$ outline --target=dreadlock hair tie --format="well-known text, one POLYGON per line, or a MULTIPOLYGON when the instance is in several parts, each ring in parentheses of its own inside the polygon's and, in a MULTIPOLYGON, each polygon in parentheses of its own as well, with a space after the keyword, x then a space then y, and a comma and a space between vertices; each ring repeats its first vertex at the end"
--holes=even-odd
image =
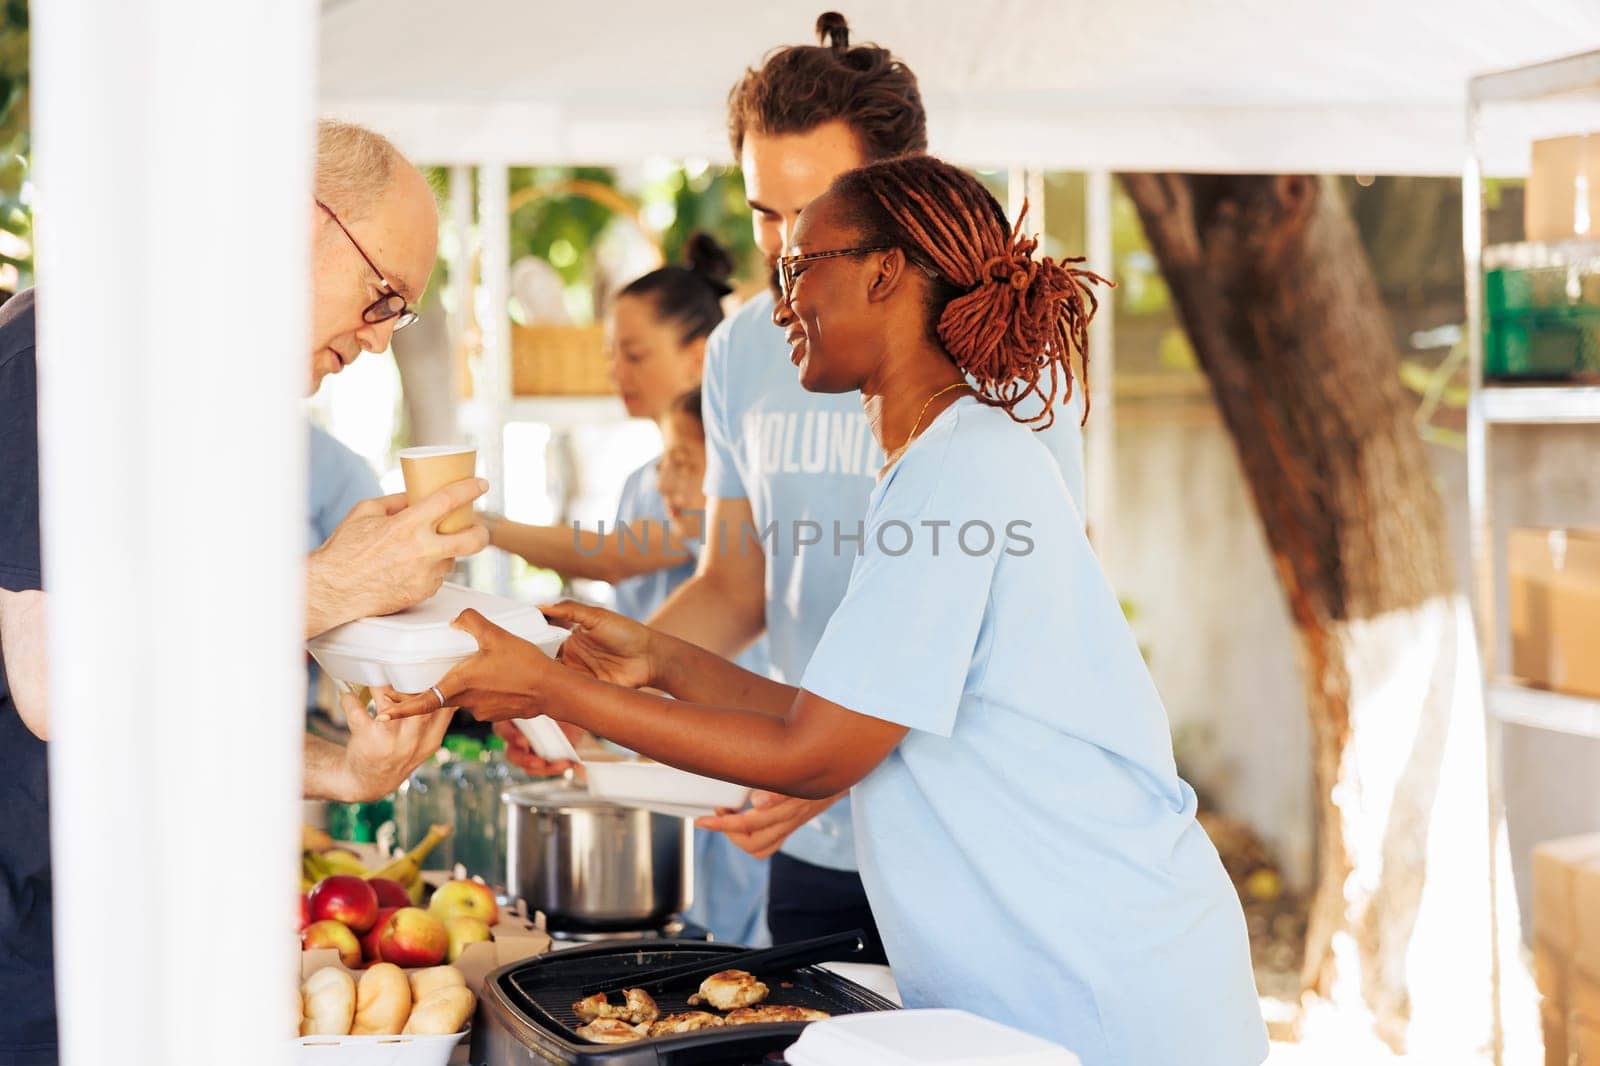
POLYGON ((884 160, 845 174, 834 184, 862 233, 863 243, 901 248, 935 279, 929 292, 929 327, 936 338, 972 382, 982 403, 1003 408, 1015 420, 1041 428, 1052 425, 1058 398, 1070 398, 1074 385, 1072 355, 1076 351, 1084 384, 1087 390, 1088 324, 1098 305, 1090 286, 1106 280, 1079 266, 1083 259, 1035 258, 1039 240, 1022 232, 1027 206, 1013 226, 992 196, 972 175, 926 155, 884 160), (1032 417, 1019 416, 1015 408, 1030 395, 1042 401, 1032 417))

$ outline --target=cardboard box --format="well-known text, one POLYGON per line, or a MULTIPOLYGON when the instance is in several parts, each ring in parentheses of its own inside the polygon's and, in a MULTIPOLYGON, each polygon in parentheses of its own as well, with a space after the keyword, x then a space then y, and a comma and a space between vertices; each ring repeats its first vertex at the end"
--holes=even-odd
POLYGON ((1586 835, 1553 839, 1534 846, 1532 856, 1533 896, 1533 931, 1535 943, 1542 943, 1570 959, 1576 940, 1576 873, 1580 868, 1600 867, 1600 833, 1586 835))
POLYGON ((1600 1066, 1600 1023, 1594 1023, 1579 1019, 1574 1019, 1567 1032, 1567 1049, 1572 1056, 1570 1062, 1576 1066, 1600 1066))
POLYGON ((1569 1000, 1567 1006, 1568 1016, 1580 1016, 1592 1025, 1600 1025, 1600 978, 1577 969, 1569 971, 1569 1000))
MULTIPOLYGON (((481 995, 485 979, 489 973, 503 966, 548 952, 554 942, 544 929, 541 914, 528 915, 520 902, 513 908, 502 908, 498 921, 491 929, 491 940, 467 945, 462 954, 453 965, 463 973, 468 987, 477 995, 481 995)), ((325 948, 302 952, 302 980, 327 965, 342 965, 335 949, 325 948)), ((359 971, 350 971, 359 979, 359 971)))
POLYGON ((1513 672, 1527 683, 1579 696, 1600 698, 1600 530, 1519 528, 1509 532, 1507 552, 1513 672))
MULTIPOLYGON (((1573 879, 1574 941, 1571 950, 1573 968, 1600 986, 1600 860, 1581 865, 1575 869, 1573 879)), ((1600 1023, 1600 1000, 1597 1000, 1597 1008, 1590 1013, 1593 1020, 1600 1023)))
POLYGON ((1525 195, 1525 234, 1528 241, 1556 241, 1600 237, 1600 135, 1592 133, 1533 142, 1530 172, 1525 195))
POLYGON ((1540 1006, 1541 1024, 1545 1051, 1544 1060, 1545 1066, 1570 1066, 1569 1061, 1567 1034, 1567 1018, 1564 1011, 1545 1003, 1540 1006))
POLYGON ((1536 939, 1533 946, 1533 974, 1536 987, 1544 1001, 1551 1006, 1564 1008, 1570 999, 1569 985, 1570 957, 1567 950, 1542 939, 1536 939))

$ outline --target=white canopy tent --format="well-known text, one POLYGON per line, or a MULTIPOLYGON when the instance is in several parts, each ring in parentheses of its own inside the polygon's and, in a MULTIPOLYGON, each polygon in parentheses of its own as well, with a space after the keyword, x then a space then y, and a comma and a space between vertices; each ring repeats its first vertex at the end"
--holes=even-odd
MULTIPOLYGON (((47 581, 51 589, 54 845, 60 927, 58 985, 67 1066, 290 1062, 283 1024, 294 951, 272 901, 290 883, 297 737, 281 713, 297 699, 300 579, 296 576, 303 463, 296 397, 304 322, 304 241, 293 191, 308 180, 312 59, 320 39, 320 109, 384 129, 421 162, 485 165, 480 217, 504 218, 506 164, 540 162, 624 163, 651 156, 725 158, 720 109, 730 82, 772 45, 809 40, 817 2, 540 5, 510 0, 324 0, 320 28, 309 0, 52 0, 34 5, 34 100, 41 245, 41 436, 47 581), (276 278, 265 304, 255 284, 276 278)), ((1588 48, 1600 41, 1600 7, 1591 0, 1409 0, 1097 3, 1008 0, 955 6, 879 0, 846 8, 858 40, 882 40, 914 66, 926 91, 936 151, 965 163, 1092 171, 1090 206, 1103 217, 1112 169, 1457 174, 1465 155, 1464 88, 1469 75, 1588 48)), ((505 370, 502 321, 484 323, 492 365, 505 370)), ((504 229, 484 229, 485 262, 505 261, 504 229)), ((1091 235, 1092 266, 1110 255, 1104 229, 1091 235)), ((489 272, 490 306, 504 306, 505 278, 489 272)))
MULTIPOLYGON (((1292 0, 1089 2, 1085 0, 979 0, 961 5, 909 0, 863 0, 837 6, 851 21, 853 41, 879 41, 916 70, 928 106, 934 152, 966 164, 1082 170, 1286 171, 1459 175, 1463 161, 1465 85, 1471 75, 1568 54, 1600 42, 1600 6, 1589 0, 1354 0, 1344 3, 1292 0)), ((432 162, 631 162, 646 156, 726 158, 721 108, 734 78, 776 44, 815 42, 811 29, 826 0, 697 0, 693 3, 561 4, 479 0, 442 5, 426 0, 323 0, 320 92, 323 108, 388 131, 410 152, 432 162)))

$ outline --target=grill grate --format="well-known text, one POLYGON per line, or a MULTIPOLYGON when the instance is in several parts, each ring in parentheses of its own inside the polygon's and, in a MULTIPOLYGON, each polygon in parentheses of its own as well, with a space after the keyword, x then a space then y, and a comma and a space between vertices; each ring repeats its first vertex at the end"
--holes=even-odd
MULTIPOLYGON (((707 1030, 618 1045, 602 1045, 586 1042, 574 1032, 583 1022, 571 1010, 583 987, 601 981, 612 981, 617 991, 631 986, 630 975, 744 950, 735 946, 706 943, 669 941, 647 945, 609 944, 546 955, 496 975, 496 983, 507 1004, 532 1027, 586 1052, 581 1058, 563 1056, 569 1061, 600 1061, 626 1049, 641 1051, 652 1044, 659 1048, 660 1061, 702 1061, 688 1055, 668 1054, 668 1046, 679 1053, 689 1051, 697 1044, 716 1044, 719 1052, 735 1052, 734 1033, 748 1034, 750 1045, 773 1046, 773 1036, 781 1037, 776 1046, 785 1046, 806 1023, 775 1023, 707 1030)), ((813 966, 755 975, 772 987, 766 1003, 820 1009, 834 1016, 895 1008, 891 1002, 832 973, 813 966)), ((687 1005, 693 988, 654 995, 662 1015, 707 1008, 687 1005)))

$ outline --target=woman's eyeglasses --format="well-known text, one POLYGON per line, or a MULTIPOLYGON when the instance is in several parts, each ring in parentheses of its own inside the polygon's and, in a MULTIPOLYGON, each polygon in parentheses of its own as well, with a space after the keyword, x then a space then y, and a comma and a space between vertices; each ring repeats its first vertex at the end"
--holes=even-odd
POLYGON ((887 251, 891 250, 891 246, 872 246, 821 252, 780 256, 778 262, 781 293, 785 304, 792 298, 794 284, 798 274, 795 268, 808 262, 837 257, 887 251))

